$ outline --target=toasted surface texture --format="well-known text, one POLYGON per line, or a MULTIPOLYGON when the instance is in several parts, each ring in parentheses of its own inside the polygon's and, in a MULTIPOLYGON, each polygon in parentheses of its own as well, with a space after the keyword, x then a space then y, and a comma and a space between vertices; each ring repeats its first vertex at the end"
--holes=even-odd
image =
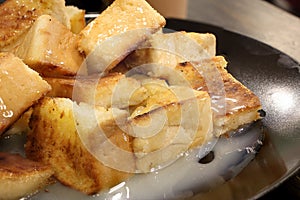
POLYGON ((212 114, 210 98, 207 92, 197 91, 186 87, 176 86, 169 87, 160 80, 152 79, 154 80, 145 81, 143 85, 147 90, 148 98, 131 113, 129 133, 135 136, 133 140, 133 147, 136 157, 137 169, 143 172, 149 172, 154 169, 171 163, 181 156, 181 154, 189 149, 203 144, 212 138, 212 114))
POLYGON ((261 104, 259 98, 249 89, 236 79, 225 69, 226 65, 225 59, 221 55, 208 60, 201 62, 203 63, 198 63, 198 71, 191 63, 183 63, 178 65, 175 69, 179 72, 188 80, 193 88, 202 91, 207 91, 214 101, 213 100, 212 106, 214 110, 214 132, 217 136, 237 128, 240 126, 260 119, 260 115, 258 111, 261 109, 261 104))
POLYGON ((21 114, 25 111, 31 106, 39 99, 45 95, 51 88, 39 75, 39 74, 31 69, 22 62, 22 60, 16 57, 10 53, 0 53, 0 78, 1 82, 0 87, 0 107, 1 105, 0 114, 0 135, 13 123, 19 118, 21 114))
POLYGON ((52 97, 59 97, 72 98, 73 90, 75 79, 74 77, 66 78, 47 77, 43 79, 51 86, 52 90, 48 93, 47 92, 47 96, 52 97))
POLYGON ((56 18, 62 23, 68 27, 70 27, 70 23, 67 16, 65 12, 65 4, 64 0, 53 0, 49 1, 43 0, 7 0, 0 5, 0 50, 10 51, 21 42, 24 36, 28 30, 39 16, 46 14, 53 16, 56 18))
POLYGON ((14 52, 18 57, 22 58, 24 62, 32 68, 39 72, 42 76, 47 77, 75 76, 83 61, 83 58, 78 51, 76 46, 77 36, 74 34, 66 27, 53 17, 49 15, 42 15, 37 19, 28 32, 23 41, 16 49, 14 52))
POLYGON ((215 56, 216 52, 216 39, 214 35, 209 33, 201 33, 187 32, 181 31, 183 32, 165 33, 157 33, 153 35, 141 46, 127 57, 124 62, 128 68, 140 67, 146 64, 156 64, 157 67, 162 66, 174 68, 178 63, 182 62, 191 61, 195 61, 203 59, 208 59, 215 56))
POLYGON ((50 183, 49 179, 54 173, 52 169, 49 165, 45 165, 41 163, 32 161, 24 158, 17 154, 13 154, 5 153, 0 152, 0 200, 9 200, 18 199, 27 195, 33 194, 34 193, 41 189, 45 186, 50 183))
POLYGON ((129 78, 119 73, 112 73, 98 79, 77 79, 73 92, 73 99, 80 102, 84 102, 97 105, 102 106, 106 108, 114 107, 121 108, 125 108, 136 105, 142 102, 147 96, 145 89, 141 86, 140 82, 132 78, 129 78))
POLYGON ((165 62, 166 58, 170 58, 168 54, 156 53, 154 48, 150 56, 151 62, 156 63, 155 65, 151 64, 146 67, 137 67, 143 63, 143 56, 147 62, 149 54, 139 55, 138 59, 128 59, 125 61, 129 69, 135 70, 139 73, 147 74, 153 77, 160 78, 167 80, 170 85, 185 85, 199 91, 207 91, 212 99, 212 107, 214 111, 214 133, 218 136, 227 132, 235 129, 244 124, 260 119, 260 116, 258 112, 261 108, 260 100, 255 94, 232 76, 226 69, 227 63, 224 57, 220 56, 215 56, 209 59, 203 59, 193 64, 190 62, 186 62, 178 63, 176 59, 171 65, 165 62), (157 56, 152 56, 153 52, 157 56))
POLYGON ((48 94, 48 96, 57 97, 62 97, 71 98, 78 102, 83 102, 94 105, 101 106, 107 108, 116 107, 121 108, 125 108, 129 106, 133 106, 140 103, 147 97, 144 89, 138 81, 132 78, 125 77, 125 75, 120 73, 110 73, 106 76, 102 77, 92 76, 88 76, 73 78, 45 78, 46 81, 51 85, 52 89, 48 94), (131 94, 135 94, 132 97, 131 94))
MULTIPOLYGON (((51 165, 55 172, 54 176, 61 182, 66 185, 88 194, 93 194, 103 189, 112 187, 130 177, 130 173, 117 170, 106 166, 98 160, 86 149, 85 145, 91 146, 98 145, 96 149, 102 149, 100 145, 105 144, 104 140, 99 142, 98 137, 94 130, 98 127, 97 123, 93 121, 93 116, 86 117, 90 112, 94 112, 88 105, 78 106, 68 99, 64 98, 52 98, 46 97, 34 106, 32 118, 30 125, 32 129, 28 134, 28 141, 25 148, 27 156, 32 159, 38 161, 51 165), (75 108, 78 115, 74 115, 75 108), (84 145, 82 141, 86 142, 84 145)), ((129 137, 122 133, 119 129, 115 129, 112 123, 112 118, 110 112, 103 108, 98 108, 96 112, 98 122, 105 131, 106 136, 109 140, 120 148, 130 152, 131 150, 131 141, 129 137)), ((126 160, 130 164, 134 164, 134 161, 126 160)), ((118 160, 122 166, 122 161, 118 160)), ((113 159, 113 157, 108 158, 113 159)))
POLYGON ((116 0, 94 20, 85 27, 80 33, 79 50, 83 52, 86 55, 93 55, 103 62, 103 66, 94 66, 95 64, 91 61, 89 68, 90 73, 108 71, 114 67, 125 57, 131 52, 152 33, 158 31, 161 27, 165 25, 165 19, 144 0, 116 0))

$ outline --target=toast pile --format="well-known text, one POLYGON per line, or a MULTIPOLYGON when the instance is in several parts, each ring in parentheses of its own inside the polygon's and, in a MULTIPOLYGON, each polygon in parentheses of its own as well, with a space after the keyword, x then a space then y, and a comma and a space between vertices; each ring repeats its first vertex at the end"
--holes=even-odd
MULTIPOLYGON (((26 96, 23 106, 14 104, 9 108, 15 113, 13 121, 0 118, 2 133, 17 120, 25 110, 31 107, 25 150, 28 158, 51 167, 55 178, 63 184, 90 195, 112 187, 128 179, 136 173, 148 173, 173 163, 185 152, 204 144, 214 137, 218 137, 243 125, 261 119, 258 111, 262 108, 258 97, 226 71, 227 62, 224 57, 216 55, 216 37, 209 33, 190 33, 186 32, 166 33, 161 31, 167 21, 144 0, 116 0, 96 18, 85 26, 83 11, 75 7, 66 7, 61 0, 49 1, 49 6, 45 9, 46 2, 32 0, 28 6, 20 8, 20 3, 25 1, 8 0, 0 8, 0 14, 7 8, 12 13, 11 6, 16 6, 21 13, 28 12, 32 7, 32 16, 26 21, 16 21, 19 25, 15 34, 10 33, 17 27, 0 22, 0 51, 11 51, 0 55, 0 65, 4 70, 0 71, 0 77, 10 85, 14 82, 24 85, 31 93, 21 95, 26 96), (22 68, 17 73, 11 73, 14 59, 22 68), (15 75, 27 77, 10 81, 15 75)), ((0 100, 6 105, 12 95, 0 85, 0 100), (3 95, 8 97, 2 100, 3 95)))
POLYGON ((7 0, 0 5, 0 16, 1 14, 0 23, 0 49, 3 51, 9 51, 20 44, 27 32, 33 24, 38 17, 42 15, 51 15, 56 17, 61 23, 70 28, 70 22, 67 14, 65 8, 65 4, 64 0, 38 1, 40 0, 7 0))

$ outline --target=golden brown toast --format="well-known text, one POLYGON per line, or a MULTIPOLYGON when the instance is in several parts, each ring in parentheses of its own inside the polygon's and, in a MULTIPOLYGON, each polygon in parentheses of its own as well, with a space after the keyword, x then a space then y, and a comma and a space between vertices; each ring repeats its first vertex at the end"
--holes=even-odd
POLYGON ((136 163, 137 169, 145 173, 173 162, 189 149, 203 144, 212 138, 213 125, 212 120, 212 114, 210 98, 207 92, 197 91, 186 87, 176 86, 169 86, 154 79, 143 84, 149 94, 147 99, 133 111, 129 120, 129 133, 134 136, 133 143, 133 149, 137 158, 136 163))
POLYGON ((44 96, 51 88, 49 84, 40 77, 38 73, 31 69, 26 65, 22 61, 22 60, 10 53, 0 53, 0 78, 1 82, 0 89, 0 135, 21 116, 21 114, 34 104, 37 100, 44 96))
POLYGON ((142 45, 136 50, 127 57, 124 62, 127 66, 127 68, 132 68, 141 66, 145 64, 157 64, 174 68, 177 64, 181 62, 192 61, 202 59, 207 59, 215 56, 216 52, 216 38, 213 34, 209 33, 202 33, 188 32, 180 31, 182 32, 166 33, 158 33, 154 34, 142 45))
MULTIPOLYGON (((106 148, 106 145, 111 142, 119 148, 132 153, 131 138, 116 127, 112 114, 112 110, 108 110, 102 107, 94 107, 86 104, 78 105, 66 98, 52 98, 46 97, 33 107, 33 112, 30 123, 31 130, 27 135, 27 142, 25 146, 26 154, 28 158, 48 164, 52 166, 55 172, 54 176, 62 183, 87 194, 93 194, 103 189, 108 189, 129 178, 131 174, 121 170, 112 168, 94 157, 90 152, 98 153, 98 150, 108 151, 108 162, 115 159, 121 167, 129 164, 128 168, 134 167, 134 160, 133 156, 121 159, 110 155, 115 152, 110 148, 106 148), (104 130, 104 135, 98 135, 98 125, 104 130), (85 147, 90 147, 89 150, 85 147)), ((118 117, 123 117, 124 112, 114 110, 114 114, 118 117)))
POLYGON ((52 77, 45 77, 44 80, 51 86, 51 90, 47 94, 47 96, 52 97, 57 97, 72 98, 73 90, 75 79, 74 77, 66 78, 67 77, 62 78, 52 77))
POLYGON ((32 161, 24 158, 17 154, 12 154, 0 152, 0 200, 9 200, 18 199, 35 193, 51 182, 50 179, 54 172, 50 166, 37 162, 32 161))
POLYGON ((107 108, 116 107, 121 108, 125 108, 129 106, 133 106, 140 103, 147 97, 145 93, 145 89, 141 87, 140 82, 132 78, 125 77, 125 75, 120 73, 109 73, 108 75, 103 77, 93 76, 88 76, 68 78, 45 78, 46 81, 51 85, 52 89, 48 94, 48 96, 55 97, 63 97, 72 99, 78 102, 83 102, 100 106, 107 108), (133 93, 133 97, 129 95, 133 93))
MULTIPOLYGON (((112 111, 116 108, 107 108, 96 106, 96 118, 100 126, 108 138, 119 147, 132 152, 132 158, 123 160, 117 159, 118 163, 129 162, 132 164, 132 172, 148 172, 153 168, 166 164, 175 160, 185 151, 190 148, 200 145, 209 140, 212 136, 212 111, 210 105, 210 98, 206 92, 198 91, 179 86, 168 87, 164 80, 153 79, 143 79, 142 84, 138 86, 144 90, 146 95, 141 102, 135 105, 130 105, 129 111, 112 111), (145 125, 148 132, 150 131, 151 137, 145 137, 145 129, 139 129, 145 125), (107 113, 111 111, 115 114, 119 112, 122 114, 113 116, 107 113), (161 118, 165 112, 167 121, 162 121, 161 118), (148 127, 149 120, 153 122, 152 127, 148 127), (161 157, 161 153, 168 155, 168 157, 161 157), (112 119, 116 116, 120 119, 112 119), (137 157, 136 161, 133 155, 137 157)), ((119 171, 105 172, 109 169, 103 167, 104 164, 95 159, 91 159, 86 147, 90 146, 94 151, 111 150, 110 148, 102 148, 98 147, 101 142, 97 141, 97 132, 93 123, 93 113, 90 113, 94 105, 86 104, 80 104, 78 106, 70 100, 65 98, 47 98, 41 100, 38 104, 34 106, 30 124, 31 129, 28 134, 28 141, 26 145, 27 156, 32 159, 51 164, 57 172, 55 176, 61 182, 74 188, 89 194, 94 193, 104 188, 111 187, 118 182, 112 182, 115 175, 119 181, 124 180, 125 174, 119 171), (76 158, 76 163, 80 166, 79 170, 72 160, 65 158, 69 155, 77 155, 79 150, 84 155, 81 161, 76 158), (91 178, 87 173, 86 163, 93 163, 98 170, 91 178), (67 163, 73 163, 67 170, 62 170, 62 166, 71 165, 67 163), (79 179, 83 180, 81 185, 75 184, 79 179), (75 168, 78 174, 77 176, 73 175, 75 168), (103 178, 109 182, 100 181, 103 178), (73 111, 81 116, 74 115, 73 111), (88 141, 88 145, 85 143, 82 141, 88 141), (67 143, 63 141, 72 141, 67 143), (83 136, 80 132, 84 132, 83 136)), ((132 95, 134 97, 140 94, 138 87, 132 95)), ((122 103, 120 105, 128 103, 127 98, 121 98, 122 103)), ((109 76, 109 80, 113 79, 109 76)))
POLYGON ((151 34, 156 32, 165 25, 165 19, 144 0, 116 0, 95 19, 86 26, 80 33, 79 50, 88 56, 88 71, 92 73, 108 71, 114 67, 139 45, 142 42, 151 34), (92 59, 96 56, 95 60, 92 59))
POLYGON ((44 14, 50 15, 54 17, 70 29, 70 22, 66 14, 65 7, 65 0, 53 0, 49 1, 41 0, 7 0, 0 5, 0 51, 10 51, 20 44, 26 33, 38 17, 44 14))
POLYGON ((207 91, 210 95, 213 101, 212 106, 214 110, 214 133, 218 136, 227 132, 238 128, 239 126, 253 122, 261 118, 258 111, 262 109, 259 98, 249 89, 231 75, 226 69, 226 62, 223 56, 217 56, 213 58, 199 63, 194 66, 190 63, 182 63, 176 66, 176 71, 182 74, 185 79, 188 80, 192 87, 200 91, 207 91), (197 66, 198 70, 194 67, 197 66))
MULTIPOLYGON (((211 58, 199 59, 199 61, 191 62, 186 62, 178 63, 182 58, 178 58, 176 54, 162 51, 159 49, 145 49, 140 49, 138 53, 133 53, 133 57, 128 56, 125 61, 126 66, 120 69, 124 71, 135 71, 135 73, 139 73, 146 74, 152 77, 165 79, 171 85, 185 85, 200 91, 207 91, 210 95, 212 99, 212 106, 214 110, 214 132, 216 136, 218 136, 227 132, 235 129, 244 124, 250 123, 259 119, 260 119, 259 110, 262 108, 258 97, 250 90, 237 80, 226 70, 227 63, 223 56, 215 56, 211 58), (219 110, 218 106, 225 107, 219 110), (145 68, 144 63, 149 63, 145 68)), ((191 50, 191 56, 195 53, 191 50)))
POLYGON ((82 55, 78 52, 76 44, 78 37, 74 34, 65 26, 53 17, 49 15, 43 15, 38 17, 26 35, 24 39, 20 45, 15 49, 14 53, 24 61, 25 63, 45 77, 51 77, 74 76, 76 75, 83 61, 82 55))

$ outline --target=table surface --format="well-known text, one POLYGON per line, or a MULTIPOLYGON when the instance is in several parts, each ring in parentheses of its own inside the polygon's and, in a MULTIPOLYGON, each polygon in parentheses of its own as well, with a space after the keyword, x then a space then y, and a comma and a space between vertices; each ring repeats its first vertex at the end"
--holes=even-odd
POLYGON ((188 5, 187 19, 211 24, 251 37, 269 45, 285 53, 300 63, 300 18, 280 9, 269 3, 261 0, 189 0, 188 5))
MULTIPOLYGON (((189 0, 186 19, 214 25, 221 27, 225 29, 239 33, 250 37, 267 44, 285 53, 300 63, 300 18, 289 13, 267 2, 260 0, 189 0)), ((261 200, 276 199, 280 198, 295 199, 299 198, 300 191, 290 191, 291 183, 295 183, 295 177, 292 177, 280 186, 261 198, 261 200)), ((297 179, 299 179, 299 173, 297 179)), ((299 180, 297 184, 300 184, 299 180)))

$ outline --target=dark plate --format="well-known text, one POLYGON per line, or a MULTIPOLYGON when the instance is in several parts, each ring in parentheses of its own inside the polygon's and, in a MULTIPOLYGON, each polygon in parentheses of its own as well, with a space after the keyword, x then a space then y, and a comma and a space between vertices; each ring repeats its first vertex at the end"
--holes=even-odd
MULTIPOLYGON (((300 107, 298 104, 300 101, 300 67, 298 63, 287 55, 269 46, 251 38, 211 25, 196 22, 174 19, 168 19, 167 24, 167 28, 179 31, 180 30, 199 32, 210 32, 215 34, 217 38, 217 54, 225 56, 228 62, 228 71, 234 75, 239 80, 258 95, 261 100, 262 105, 266 115, 263 121, 265 128, 266 136, 265 143, 261 150, 254 160, 236 177, 223 185, 206 194, 200 194, 194 198, 213 199, 219 198, 223 199, 240 199, 259 198, 282 183, 291 176, 295 174, 299 168, 300 164, 300 107)), ((291 187, 300 187, 293 184, 291 187)))

